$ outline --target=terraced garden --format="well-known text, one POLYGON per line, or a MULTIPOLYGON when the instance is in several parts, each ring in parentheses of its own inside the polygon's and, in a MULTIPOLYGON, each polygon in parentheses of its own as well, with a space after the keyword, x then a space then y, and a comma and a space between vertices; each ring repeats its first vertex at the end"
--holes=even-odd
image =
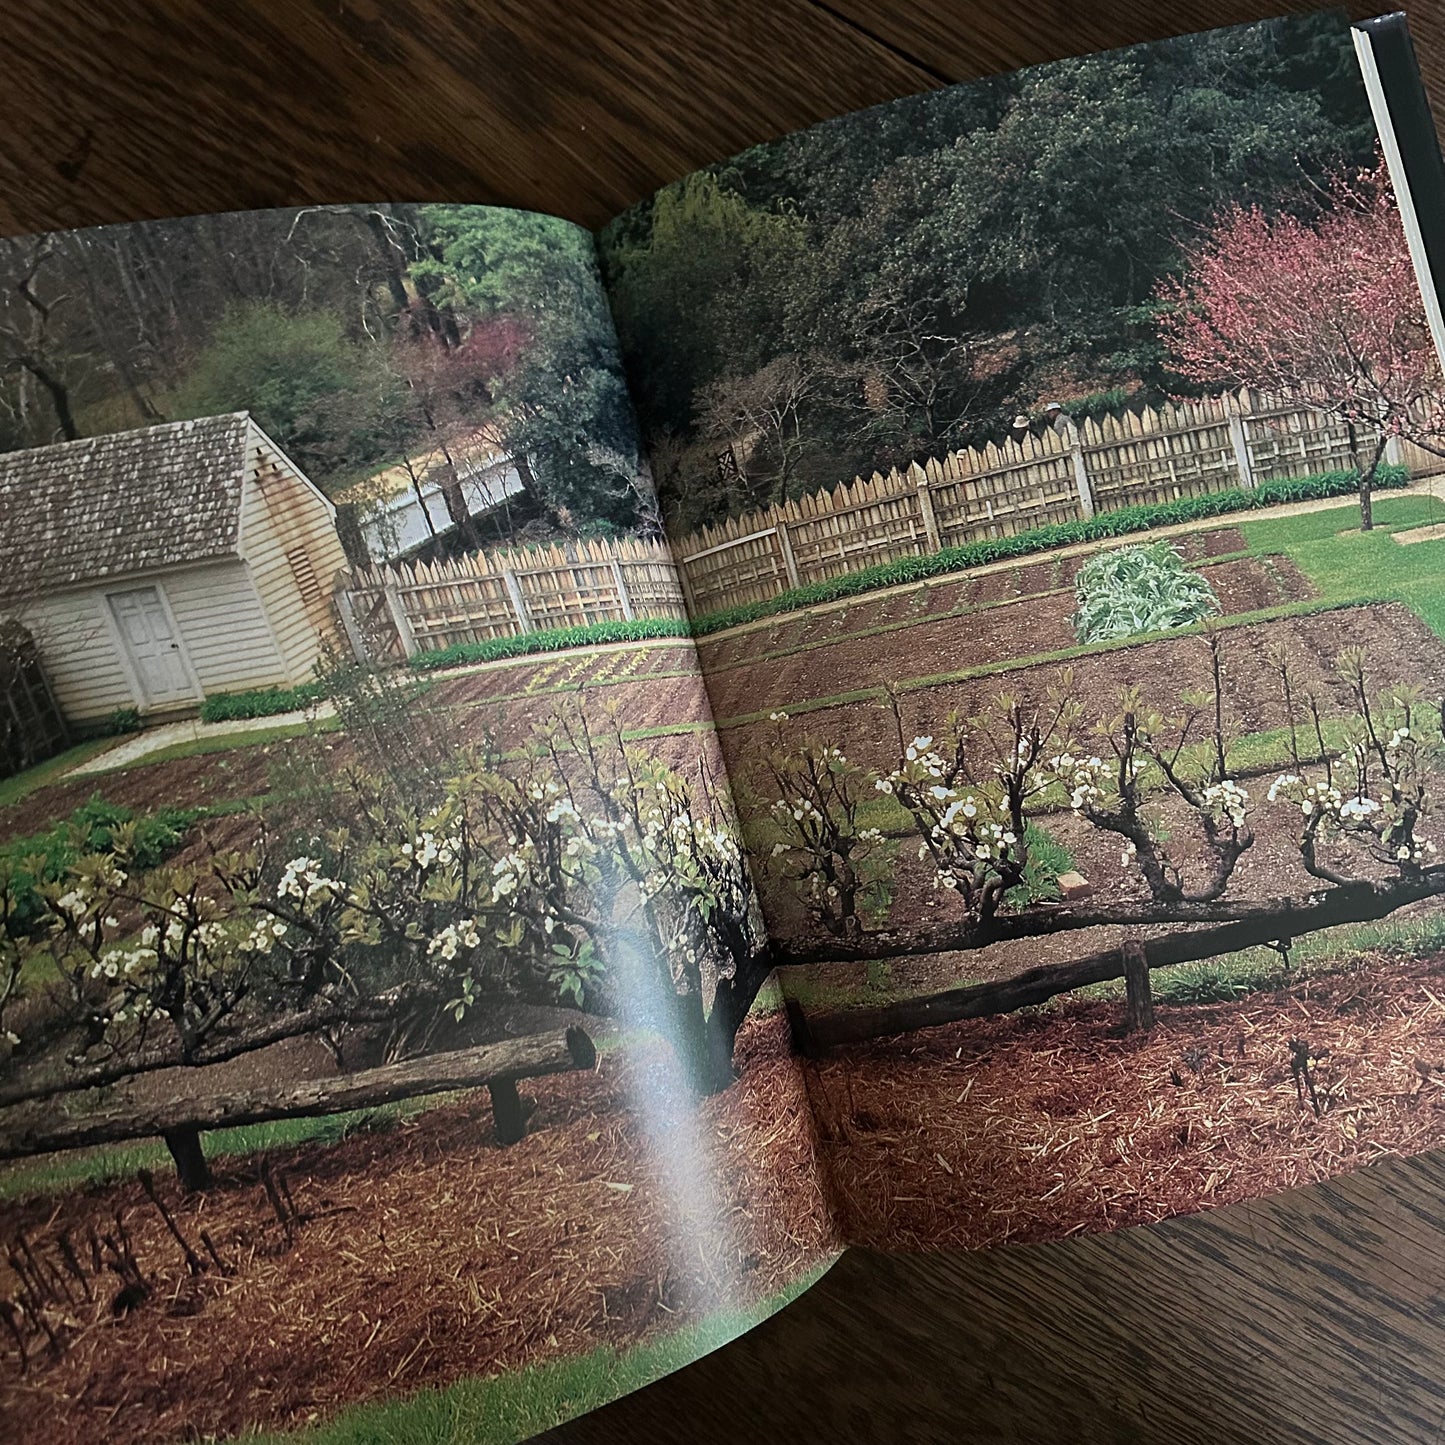
MULTIPOLYGON (((535 1080, 532 1134, 506 1151, 475 1091, 426 1106, 241 1131, 214 1140, 219 1185, 209 1227, 222 1259, 250 1249, 265 1271, 189 1284, 181 1256, 163 1265, 160 1215, 136 1223, 136 1241, 175 1294, 205 1313, 185 1366, 209 1405, 183 1419, 141 1408, 162 1393, 126 1372, 99 1312, 60 1368, 67 1384, 48 1439, 74 1438, 121 1411, 138 1439, 253 1420, 281 1429, 382 1388, 448 1385, 485 1358, 499 1371, 521 1356, 497 1301, 551 1311, 556 1356, 664 1343, 673 1324, 702 1321, 721 1280, 744 1312, 828 1254, 830 1207, 856 1238, 897 1245, 1034 1239, 1139 1220, 1312 1177, 1445 1137, 1437 1092, 1415 1066, 1441 1054, 1429 999, 1445 995, 1442 911, 1428 898, 1380 922, 1311 935, 1285 955, 1263 947, 1158 970, 1156 1030, 1119 1039, 1120 986, 1095 985, 1039 1007, 836 1048, 806 1066, 829 1197, 790 1192, 815 1147, 804 1115, 773 1119, 757 1086, 784 1094, 790 1074, 778 996, 764 996, 737 1038, 743 1083, 709 1102, 704 1118, 729 1181, 721 1203, 751 1218, 741 1276, 713 1258, 670 1269, 657 1242, 684 1226, 685 1201, 649 1161, 659 1123, 628 1112, 650 1055, 601 1032, 597 1072, 535 1080), (348 1232, 376 1203, 380 1169, 414 1212, 440 1170, 458 1196, 495 1213, 501 1190, 554 1167, 576 1167, 578 1188, 607 1187, 617 1206, 580 1234, 542 1209, 520 1257, 486 1242, 473 1293, 448 1303, 443 1340, 405 1360, 391 1346, 409 1331, 378 1324, 360 1298, 321 1297, 305 1249, 374 1250, 375 1231, 348 1232), (276 1309, 296 1305, 370 1339, 362 1375, 290 1375, 276 1309), (255 1160, 266 1157, 301 1181, 303 1210, 324 1222, 299 1254, 280 1220, 261 1218, 255 1160), (617 1261, 599 1294, 547 1294, 524 1262, 564 1249, 617 1261), (260 1329, 279 1344, 264 1358, 226 1345, 260 1329), (240 1385, 254 1377, 271 1393, 267 1410, 240 1385), (979 1210, 957 1208, 965 1170, 979 1210), (1309 1044, 1302 1074, 1290 1050, 1301 1037, 1309 1044)), ((607 720, 685 777, 722 768, 766 803, 768 752, 809 732, 880 775, 899 765, 900 737, 937 733, 948 712, 981 713, 1003 691, 1031 707, 1071 668, 1070 693, 1086 718, 1108 711, 1124 686, 1166 701, 1214 683, 1206 634, 1220 638, 1231 775, 1258 795, 1289 762, 1293 745, 1271 651, 1289 652, 1295 689, 1318 694, 1326 747, 1338 749, 1353 694, 1335 664, 1345 644, 1362 645, 1377 683, 1409 679, 1430 716, 1445 691, 1445 535, 1396 542, 1445 518, 1432 495, 1379 499, 1377 532, 1359 535, 1349 504, 1196 528, 1171 540, 1219 603, 1211 624, 1084 647, 1071 626, 1080 553, 1046 555, 783 615, 700 640, 706 688, 684 638, 509 659, 427 674, 421 706, 455 738, 515 757, 558 711, 607 720)), ((107 771, 91 745, 0 790, 0 843, 40 836, 96 799, 141 819, 184 808, 168 861, 193 864, 254 838, 259 822, 357 765, 356 746, 333 718, 206 737, 107 771), (100 771, 66 775, 83 758, 100 771)), ((800 965, 783 982, 805 1020, 983 985, 1168 931, 1119 923, 993 943, 800 965)), ((9 1225, 47 1230, 62 1197, 68 1227, 146 1208, 133 1179, 157 1154, 115 1147, 0 1167, 9 1225)), ((869 789, 858 810, 885 879, 866 906, 863 929, 897 935, 965 925, 968 909, 916 857, 920 838, 899 796, 869 789)), ((1120 866, 1118 840, 1078 817, 1056 782, 1032 804, 1038 866, 1024 890, 1035 903, 1057 897, 1061 873, 1084 874, 1095 910, 1132 909, 1147 901, 1138 872, 1120 866)), ((1297 828, 1287 813, 1259 808, 1229 896, 1262 907, 1298 872, 1297 828)), ((770 930, 783 946, 826 954, 836 941, 769 866, 777 830, 755 816, 747 823, 770 930)), ((337 1071, 323 1046, 259 1053, 241 1081, 337 1071)), ((1187 845, 1189 810, 1160 799, 1155 818, 1186 868, 1209 858, 1205 844, 1187 845)), ((397 1279, 432 1291, 420 1238, 387 1246, 397 1279)), ((30 1408, 40 1376, 11 1373, 1 1387, 7 1408, 30 1408)), ((518 1011, 507 1028, 543 1027, 576 1014, 518 1011)), ((140 1314, 133 1329, 172 1329, 170 1318, 140 1314)), ((173 1199, 183 1233, 203 1222, 173 1199)))

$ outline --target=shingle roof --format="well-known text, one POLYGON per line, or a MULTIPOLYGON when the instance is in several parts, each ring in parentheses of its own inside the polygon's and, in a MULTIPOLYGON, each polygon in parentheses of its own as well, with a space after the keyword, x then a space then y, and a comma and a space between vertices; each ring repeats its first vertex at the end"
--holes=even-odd
POLYGON ((237 549, 248 415, 240 413, 172 423, 0 455, 0 601, 41 595, 95 580, 233 554, 237 549))

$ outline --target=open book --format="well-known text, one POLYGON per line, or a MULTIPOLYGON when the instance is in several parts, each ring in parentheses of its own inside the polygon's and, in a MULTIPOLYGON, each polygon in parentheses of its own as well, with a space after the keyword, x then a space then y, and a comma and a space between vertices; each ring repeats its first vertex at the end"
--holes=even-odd
POLYGON ((192 218, 0 241, 0 1403, 7 1440, 513 1441, 632 1388, 733 1336, 806 1287, 847 1244, 918 1250, 1058 1240, 1249 1198, 1445 1141, 1445 743, 1445 393, 1441 379, 1442 167, 1400 16, 1358 27, 1326 14, 1185 38, 922 95, 761 146, 672 185, 593 236, 557 218, 470 206, 387 203, 192 218))

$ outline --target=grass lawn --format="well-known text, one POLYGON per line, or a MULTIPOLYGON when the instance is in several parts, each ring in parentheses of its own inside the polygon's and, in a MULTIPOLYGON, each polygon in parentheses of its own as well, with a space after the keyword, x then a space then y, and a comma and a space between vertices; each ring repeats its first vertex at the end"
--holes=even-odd
POLYGON ((1358 531, 1358 508, 1353 504, 1292 516, 1240 523, 1251 552, 1256 555, 1288 555, 1328 601, 1389 598, 1403 601, 1439 636, 1445 639, 1445 539, 1400 545, 1391 533, 1445 520, 1445 502, 1433 496, 1377 497, 1374 508, 1375 528, 1370 534, 1358 531))
POLYGON ((22 772, 0 780, 0 807, 6 807, 21 801, 38 788, 59 780, 67 771, 87 761, 116 743, 117 738, 106 736, 81 742, 22 772))
POLYGON ((424 1391, 405 1399, 376 1402, 350 1410, 327 1424, 281 1434, 245 1437, 253 1445, 511 1445, 646 1385, 734 1339, 801 1295, 831 1267, 831 1261, 811 1270, 783 1290, 751 1306, 718 1311, 707 1318, 623 1353, 606 1347, 576 1358, 551 1361, 487 1379, 464 1380, 446 1389, 424 1391))
MULTIPOLYGON (((1150 978, 1155 1001, 1180 1005, 1205 1004, 1241 997, 1256 991, 1277 989, 1290 982, 1301 982, 1315 975, 1337 971, 1353 959, 1382 954, 1403 958, 1421 958, 1445 950, 1445 917, 1432 915, 1423 917, 1397 917, 1325 930, 1296 939, 1290 951, 1290 966, 1287 971, 1278 952, 1262 947, 1154 970, 1150 978)), ((1121 979, 1080 988, 1072 997, 1123 1000, 1126 993, 1121 979)), ((1057 1004, 1053 999, 1042 1009, 1057 1004)))

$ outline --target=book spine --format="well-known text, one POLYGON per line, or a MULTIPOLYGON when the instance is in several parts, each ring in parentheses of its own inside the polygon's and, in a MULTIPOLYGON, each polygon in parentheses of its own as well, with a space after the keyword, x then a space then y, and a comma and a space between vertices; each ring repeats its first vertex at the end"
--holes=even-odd
POLYGON ((1397 12, 1358 23, 1353 27, 1356 52, 1400 211, 1436 349, 1445 368, 1445 246, 1445 164, 1404 12, 1397 12))

